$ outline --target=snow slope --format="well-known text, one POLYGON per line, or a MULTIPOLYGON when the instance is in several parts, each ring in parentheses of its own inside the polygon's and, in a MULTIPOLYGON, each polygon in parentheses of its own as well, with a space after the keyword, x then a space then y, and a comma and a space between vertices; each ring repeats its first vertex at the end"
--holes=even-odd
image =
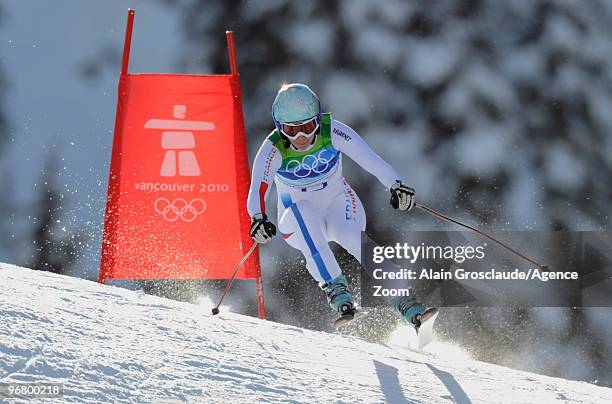
POLYGON ((612 402, 612 390, 582 382, 564 380, 512 370, 455 356, 443 358, 433 353, 420 353, 404 348, 371 344, 356 338, 301 329, 230 313, 224 309, 219 317, 210 315, 210 306, 183 303, 79 279, 0 264, 0 382, 64 382, 65 395, 62 401, 105 402, 113 401, 150 402, 188 401, 193 402, 383 402, 507 402, 612 402))

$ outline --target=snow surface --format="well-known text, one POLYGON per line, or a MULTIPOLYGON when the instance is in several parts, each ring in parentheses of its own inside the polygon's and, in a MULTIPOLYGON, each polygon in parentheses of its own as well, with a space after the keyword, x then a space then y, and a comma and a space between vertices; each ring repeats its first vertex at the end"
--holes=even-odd
MULTIPOLYGON (((438 343, 433 344, 432 352, 420 353, 401 346, 372 344, 356 338, 306 330, 232 313, 222 306, 220 316, 212 316, 210 301, 198 305, 174 301, 80 279, 0 264, 0 382, 64 382, 64 401, 95 402, 123 401, 138 402, 180 401, 203 402, 398 402, 481 402, 544 403, 556 401, 567 402, 612 402, 612 390, 587 383, 548 377, 509 369, 472 360, 458 349, 438 343)), ((409 329, 397 329, 392 340, 409 339, 409 329)))

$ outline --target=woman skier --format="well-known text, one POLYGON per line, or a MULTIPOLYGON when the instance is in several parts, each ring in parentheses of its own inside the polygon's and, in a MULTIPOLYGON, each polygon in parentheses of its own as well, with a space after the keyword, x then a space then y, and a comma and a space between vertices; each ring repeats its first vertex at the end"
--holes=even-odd
MULTIPOLYGON (((394 209, 409 210, 414 206, 415 191, 399 180, 396 171, 375 153, 353 129, 343 123, 333 119, 330 113, 322 113, 319 99, 309 87, 303 84, 294 83, 281 86, 272 106, 272 117, 276 127, 266 138, 257 154, 253 165, 252 180, 246 207, 252 219, 250 234, 258 243, 267 243, 276 233, 276 228, 266 214, 265 202, 270 190, 272 179, 276 185, 279 202, 277 220, 279 232, 289 245, 301 251, 306 259, 306 267, 311 275, 325 292, 331 308, 340 314, 343 321, 351 320, 356 311, 348 284, 327 242, 335 241, 361 262, 361 232, 365 230, 366 220, 364 209, 357 195, 342 176, 342 154, 346 155, 367 171, 374 175, 391 192, 391 204, 394 209)), ((418 329, 421 323, 432 313, 411 296, 392 299, 392 304, 409 324, 418 329)))

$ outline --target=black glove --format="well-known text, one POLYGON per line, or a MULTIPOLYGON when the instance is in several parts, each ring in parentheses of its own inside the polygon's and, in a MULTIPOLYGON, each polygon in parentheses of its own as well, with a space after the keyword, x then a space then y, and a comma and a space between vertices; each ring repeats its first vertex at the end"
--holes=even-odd
POLYGON ((264 212, 264 214, 257 214, 253 216, 249 234, 257 242, 263 244, 267 243, 276 233, 276 228, 274 224, 268 220, 267 216, 264 212))
POLYGON ((391 205, 394 209, 407 210, 411 210, 415 203, 415 193, 414 189, 404 184, 398 179, 395 184, 390 188, 391 196, 390 201, 391 205))

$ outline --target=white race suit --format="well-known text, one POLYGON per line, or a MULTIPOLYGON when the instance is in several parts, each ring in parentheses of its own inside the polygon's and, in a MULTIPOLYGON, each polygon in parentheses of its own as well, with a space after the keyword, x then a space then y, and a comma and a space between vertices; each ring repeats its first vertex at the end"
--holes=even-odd
POLYGON ((361 262, 361 232, 365 230, 366 220, 364 209, 357 195, 342 176, 342 156, 346 155, 367 171, 375 176, 388 190, 398 178, 396 171, 373 151, 355 131, 348 126, 331 118, 331 114, 322 114, 320 129, 309 148, 300 152, 275 130, 266 138, 257 154, 253 165, 252 180, 247 203, 247 209, 252 218, 257 213, 265 213, 265 202, 270 190, 270 184, 273 177, 279 198, 277 220, 279 233, 289 245, 301 251, 305 257, 308 271, 317 282, 324 284, 341 275, 341 270, 327 242, 336 241, 361 262))

